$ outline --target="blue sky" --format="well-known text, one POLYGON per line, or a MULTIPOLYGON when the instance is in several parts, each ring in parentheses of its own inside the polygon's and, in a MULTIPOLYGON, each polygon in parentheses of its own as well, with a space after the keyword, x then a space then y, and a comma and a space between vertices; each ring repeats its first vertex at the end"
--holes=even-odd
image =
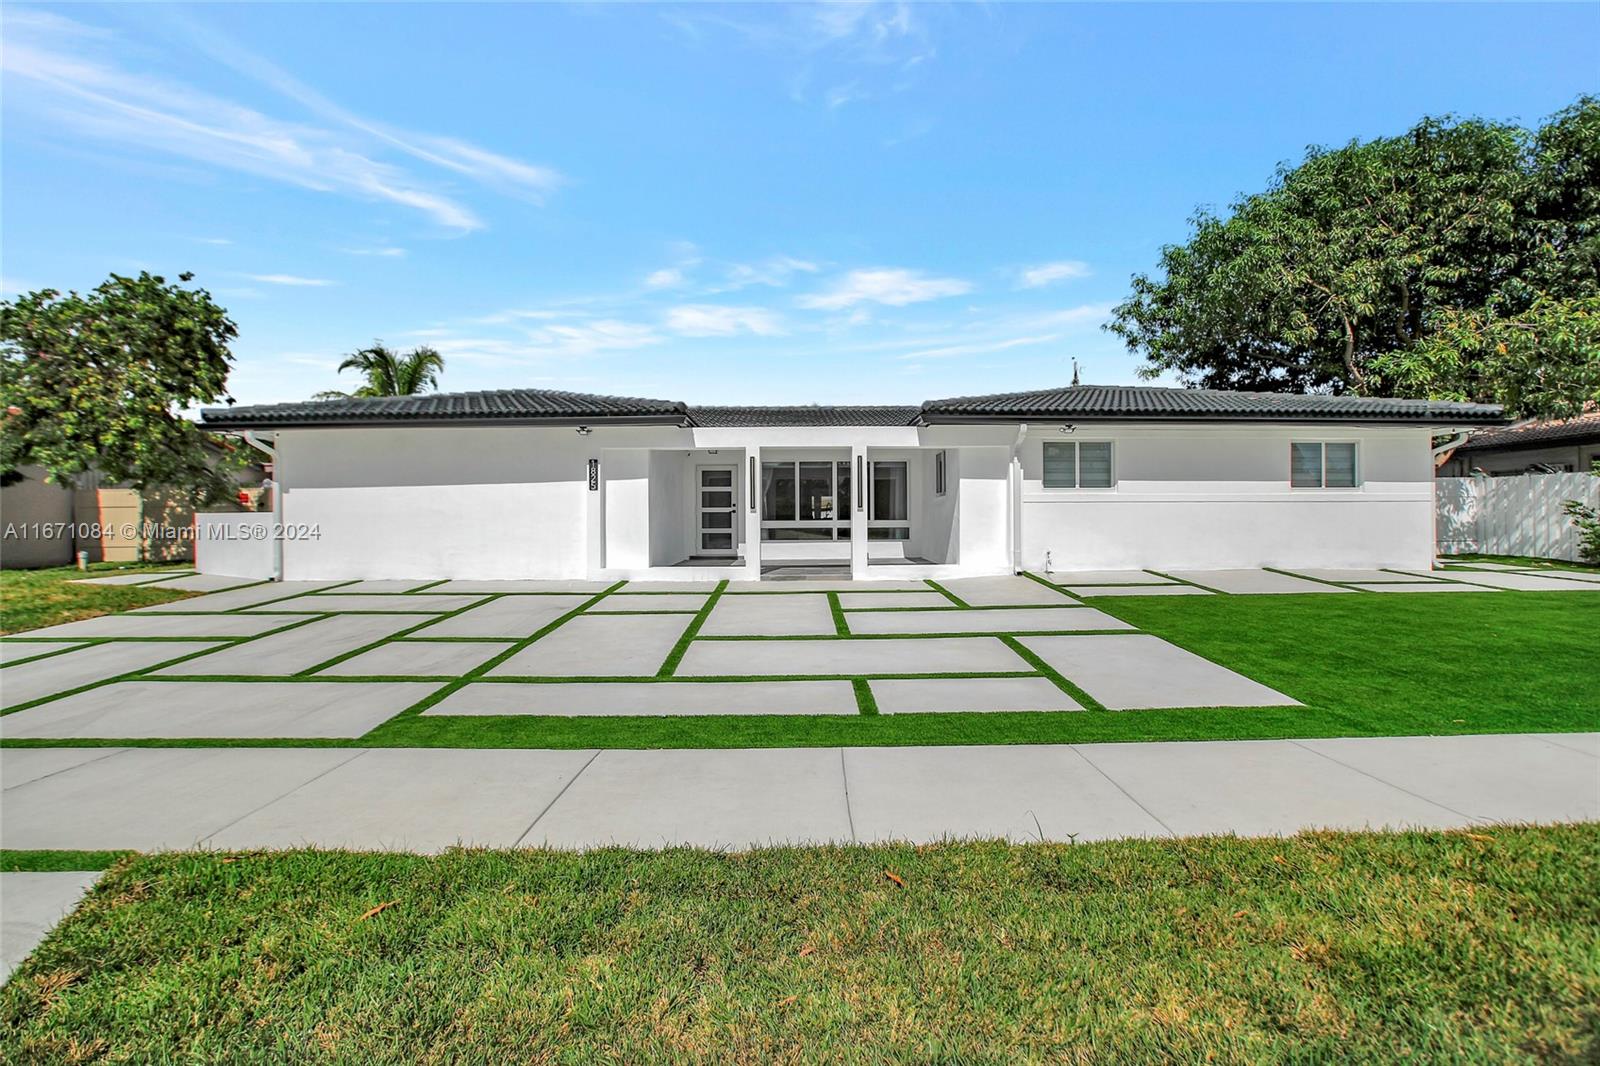
POLYGON ((1133 382, 1138 361, 1100 327, 1133 272, 1152 268, 1161 244, 1183 240, 1192 211, 1261 188, 1279 161, 1300 157, 1305 147, 1403 131, 1421 115, 1451 112, 1533 122, 1599 86, 1600 6, 868 5, 247 5, 7 5, 3 17, 3 287, 90 287, 112 271, 195 272, 240 324, 233 392, 243 403, 297 399, 335 386, 338 358, 378 336, 396 346, 431 343, 447 356, 444 388, 553 387, 712 402, 884 402, 1064 384, 1076 357, 1086 382, 1133 382))

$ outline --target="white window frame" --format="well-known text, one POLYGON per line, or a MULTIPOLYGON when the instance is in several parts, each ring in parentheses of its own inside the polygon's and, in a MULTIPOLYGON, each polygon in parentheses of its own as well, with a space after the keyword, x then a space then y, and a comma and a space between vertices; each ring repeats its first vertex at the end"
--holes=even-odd
POLYGON ((1090 492, 1106 492, 1115 490, 1118 484, 1117 463, 1117 449, 1115 441, 1107 439, 1072 439, 1041 442, 1040 484, 1045 491, 1055 493, 1090 492), (1074 486, 1051 486, 1045 482, 1045 450, 1051 445, 1074 445, 1074 486), (1086 487, 1082 485, 1081 458, 1083 444, 1105 444, 1109 450, 1109 483, 1104 486, 1086 487))
MULTIPOLYGON (((766 513, 763 500, 759 539, 766 543, 806 543, 809 539, 783 540, 769 540, 765 535, 766 531, 780 529, 827 530, 830 536, 824 538, 808 538, 818 543, 848 542, 852 521, 849 499, 842 499, 839 494, 840 465, 849 466, 848 461, 840 459, 763 459, 760 464, 762 475, 768 465, 792 467, 796 497, 796 517, 792 519, 773 519, 766 513), (798 511, 800 478, 799 465, 810 463, 820 464, 825 462, 830 465, 830 490, 833 503, 833 517, 826 519, 798 519, 798 511)), ((759 488, 764 498, 765 486, 764 480, 759 488)))
POLYGON ((1347 438, 1343 439, 1293 440, 1290 444, 1288 472, 1288 481, 1291 492, 1354 492, 1362 489, 1364 483, 1361 441, 1347 438), (1353 484, 1346 486, 1327 486, 1327 449, 1329 445, 1349 445, 1352 449, 1353 484), (1314 445, 1319 447, 1321 459, 1318 485, 1294 485, 1294 447, 1314 445))

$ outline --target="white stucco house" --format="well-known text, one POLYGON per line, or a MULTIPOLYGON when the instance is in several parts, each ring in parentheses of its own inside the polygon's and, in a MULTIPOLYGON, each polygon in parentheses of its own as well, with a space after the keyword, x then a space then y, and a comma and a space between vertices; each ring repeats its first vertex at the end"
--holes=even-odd
MULTIPOLYGON (((730 407, 530 389, 207 409, 205 428, 238 434, 271 456, 277 484, 272 574, 290 580, 406 577, 653 579, 757 578, 800 566, 825 567, 860 580, 1128 568, 1337 567, 1428 567, 1433 556, 1433 436, 1505 422, 1500 407, 1479 404, 1138 387, 1074 386, 1033 392, 953 398, 909 406, 730 407)), ((202 536, 198 549, 203 570, 211 547, 202 536)))

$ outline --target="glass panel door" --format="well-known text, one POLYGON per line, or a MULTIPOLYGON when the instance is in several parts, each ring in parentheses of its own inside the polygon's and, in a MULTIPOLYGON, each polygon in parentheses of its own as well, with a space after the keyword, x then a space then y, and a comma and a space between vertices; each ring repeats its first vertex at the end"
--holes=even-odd
POLYGON ((734 476, 735 467, 697 467, 697 555, 735 555, 735 514, 737 506, 734 476))

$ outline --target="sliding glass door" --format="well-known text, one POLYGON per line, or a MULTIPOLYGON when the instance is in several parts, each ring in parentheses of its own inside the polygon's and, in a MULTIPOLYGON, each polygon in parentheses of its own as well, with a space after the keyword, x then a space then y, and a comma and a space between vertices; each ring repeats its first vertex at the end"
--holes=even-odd
MULTIPOLYGON (((852 474, 849 461, 784 460, 762 462, 762 509, 761 536, 764 541, 848 541, 853 533, 852 474)), ((910 481, 908 464, 904 459, 869 463, 867 512, 868 540, 909 540, 910 481)))

